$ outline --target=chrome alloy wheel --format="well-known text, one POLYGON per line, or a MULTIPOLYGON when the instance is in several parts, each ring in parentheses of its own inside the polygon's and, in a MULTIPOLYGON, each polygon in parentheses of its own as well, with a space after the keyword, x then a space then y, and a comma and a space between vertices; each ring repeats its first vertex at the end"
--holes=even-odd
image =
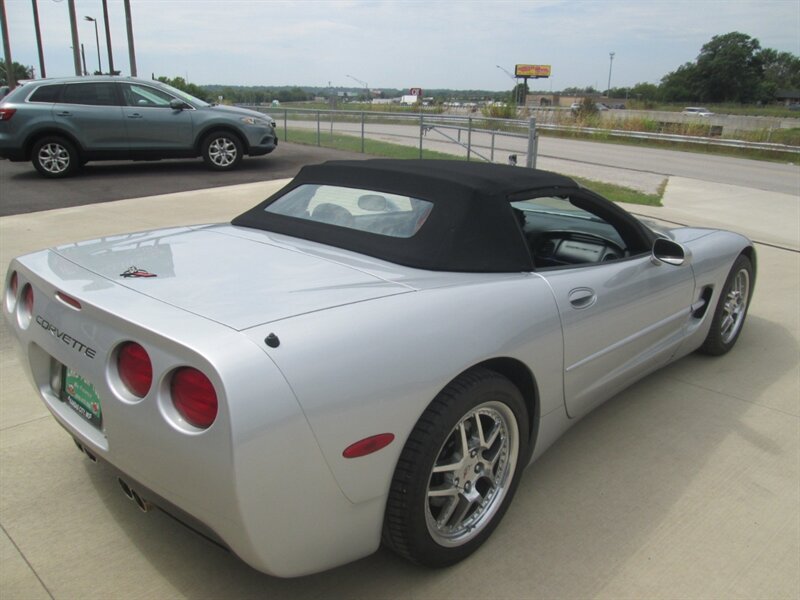
POLYGON ((41 147, 37 155, 37 159, 42 168, 48 173, 55 175, 61 174, 69 168, 70 164, 70 154, 67 148, 60 144, 52 142, 46 144, 41 147))
POLYGON ((721 341, 726 344, 730 342, 737 334, 744 320, 748 303, 750 290, 750 276, 747 269, 742 268, 736 274, 727 295, 724 299, 720 329, 721 341))
POLYGON ((235 144, 230 138, 224 137, 220 137, 212 140, 208 148, 208 157, 213 164, 220 167, 227 167, 234 163, 237 157, 237 148, 235 144))
POLYGON ((490 521, 501 506, 513 480, 519 449, 519 431, 515 415, 508 406, 500 402, 490 401, 477 406, 464 415, 449 434, 438 454, 429 478, 426 500, 425 514, 428 531, 435 542, 444 547, 460 546, 477 536, 490 521))

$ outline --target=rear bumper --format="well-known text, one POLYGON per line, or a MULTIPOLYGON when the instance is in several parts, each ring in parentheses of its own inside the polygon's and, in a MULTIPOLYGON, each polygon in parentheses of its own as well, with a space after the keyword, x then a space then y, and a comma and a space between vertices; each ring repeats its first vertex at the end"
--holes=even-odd
POLYGON ((342 493, 289 386, 264 350, 240 333, 126 289, 81 268, 47 250, 12 261, 8 272, 18 272, 19 294, 29 283, 35 292, 31 320, 20 319, 19 299, 12 303, 4 293, 3 312, 27 374, 39 396, 62 427, 90 454, 113 466, 114 472, 140 495, 201 534, 225 546, 254 568, 279 577, 294 577, 328 569, 370 554, 379 546, 385 497, 353 505, 342 493), (217 420, 206 431, 192 430, 170 415, 170 372, 182 364, 202 370, 214 384, 220 402, 217 420), (142 400, 122 396, 115 384, 115 348, 127 339, 144 345, 153 363, 153 386, 142 400), (61 383, 54 383, 63 365, 75 370, 94 385, 103 410, 102 430, 88 423, 58 396, 61 383), (57 290, 78 299, 83 307, 77 311, 54 298, 57 290), (124 306, 126 320, 117 316, 124 306))

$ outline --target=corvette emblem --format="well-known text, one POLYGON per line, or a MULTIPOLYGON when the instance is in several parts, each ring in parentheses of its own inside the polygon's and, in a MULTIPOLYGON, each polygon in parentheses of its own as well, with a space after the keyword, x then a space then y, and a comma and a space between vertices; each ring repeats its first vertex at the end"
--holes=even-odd
POLYGON ((144 278, 157 277, 157 274, 151 273, 146 270, 133 266, 120 274, 121 277, 128 278, 144 278))

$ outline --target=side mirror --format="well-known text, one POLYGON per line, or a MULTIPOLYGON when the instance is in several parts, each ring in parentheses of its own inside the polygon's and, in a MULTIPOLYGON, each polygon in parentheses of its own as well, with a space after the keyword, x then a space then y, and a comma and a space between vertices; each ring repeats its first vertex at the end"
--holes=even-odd
POLYGON ((686 250, 678 243, 668 239, 659 237, 654 241, 652 252, 652 259, 655 264, 659 264, 664 263, 675 266, 681 266, 686 260, 686 250))
POLYGON ((188 107, 188 106, 184 101, 177 99, 172 99, 169 104, 170 108, 174 110, 182 110, 188 107))

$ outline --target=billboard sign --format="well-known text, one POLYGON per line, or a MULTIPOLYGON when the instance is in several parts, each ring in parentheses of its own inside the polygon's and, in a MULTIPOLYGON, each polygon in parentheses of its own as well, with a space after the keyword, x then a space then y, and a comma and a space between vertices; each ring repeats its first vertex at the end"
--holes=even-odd
POLYGON ((422 88, 410 88, 409 93, 409 95, 413 96, 422 97, 423 93, 423 92, 422 88))
POLYGON ((515 67, 515 76, 525 78, 546 78, 551 76, 551 65, 516 64, 515 67))

